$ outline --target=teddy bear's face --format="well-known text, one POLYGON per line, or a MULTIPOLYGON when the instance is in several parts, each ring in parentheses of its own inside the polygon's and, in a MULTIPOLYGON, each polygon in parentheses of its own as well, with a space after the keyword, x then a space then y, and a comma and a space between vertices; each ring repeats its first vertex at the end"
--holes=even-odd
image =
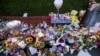
POLYGON ((78 13, 78 11, 74 10, 72 10, 71 13, 71 15, 76 16, 78 13))

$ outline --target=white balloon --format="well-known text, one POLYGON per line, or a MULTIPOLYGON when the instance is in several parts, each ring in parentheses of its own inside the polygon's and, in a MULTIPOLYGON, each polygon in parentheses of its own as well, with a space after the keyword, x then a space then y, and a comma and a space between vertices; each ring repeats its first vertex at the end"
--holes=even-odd
POLYGON ((55 0, 54 3, 54 4, 57 10, 58 8, 58 11, 61 7, 63 3, 63 0, 55 0))

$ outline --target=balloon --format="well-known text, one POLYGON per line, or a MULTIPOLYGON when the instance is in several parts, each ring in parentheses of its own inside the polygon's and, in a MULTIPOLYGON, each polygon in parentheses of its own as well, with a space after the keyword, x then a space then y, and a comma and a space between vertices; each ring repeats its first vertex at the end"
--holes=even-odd
POLYGON ((54 3, 54 4, 57 10, 58 8, 58 11, 61 7, 63 3, 63 0, 55 0, 54 3))

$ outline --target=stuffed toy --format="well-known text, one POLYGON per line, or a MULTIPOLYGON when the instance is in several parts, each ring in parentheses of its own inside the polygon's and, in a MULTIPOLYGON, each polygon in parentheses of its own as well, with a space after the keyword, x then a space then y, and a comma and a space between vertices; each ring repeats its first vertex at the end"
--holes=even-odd
POLYGON ((78 11, 74 10, 71 11, 71 15, 70 18, 71 16, 72 25, 73 25, 77 28, 79 28, 79 24, 78 26, 79 22, 78 17, 76 16, 78 13, 78 11))
POLYGON ((11 20, 13 21, 9 21, 6 25, 7 29, 11 29, 15 28, 16 30, 16 27, 20 26, 21 22, 22 21, 16 20, 11 20))
POLYGON ((71 13, 71 17, 70 15, 72 23, 73 24, 77 22, 78 24, 79 21, 76 15, 79 13, 75 10, 72 10, 71 13))
POLYGON ((80 10, 79 15, 79 20, 81 21, 85 14, 86 10, 80 10))
POLYGON ((19 36, 19 34, 18 29, 21 24, 21 21, 17 20, 13 20, 8 22, 7 21, 6 27, 7 29, 11 29, 9 30, 13 32, 10 33, 14 35, 12 36, 16 36, 14 37, 19 36))

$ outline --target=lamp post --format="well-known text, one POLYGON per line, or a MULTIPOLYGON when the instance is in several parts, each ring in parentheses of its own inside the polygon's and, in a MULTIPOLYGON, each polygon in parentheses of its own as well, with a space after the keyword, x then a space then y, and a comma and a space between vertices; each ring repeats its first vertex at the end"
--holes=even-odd
POLYGON ((54 0, 54 4, 57 10, 57 13, 59 19, 59 10, 63 4, 63 0, 54 0))

